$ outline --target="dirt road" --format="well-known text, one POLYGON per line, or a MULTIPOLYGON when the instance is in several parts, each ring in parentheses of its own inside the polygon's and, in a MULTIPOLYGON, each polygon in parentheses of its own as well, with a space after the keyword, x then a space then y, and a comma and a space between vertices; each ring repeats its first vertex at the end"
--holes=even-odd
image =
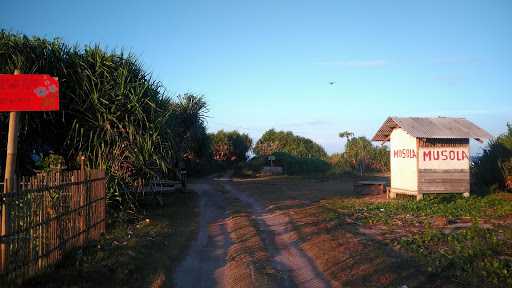
POLYGON ((324 276, 317 268, 308 255, 303 252, 301 248, 297 245, 298 236, 292 225, 289 217, 283 213, 279 212, 267 212, 265 208, 257 201, 253 198, 237 189, 228 183, 223 183, 229 192, 251 208, 250 210, 257 223, 266 247, 272 257, 272 264, 282 277, 284 283, 280 283, 285 287, 331 287, 324 276))
POLYGON ((174 280, 176 287, 227 287, 231 286, 250 287, 266 286, 285 287, 327 287, 331 286, 324 276, 315 266, 312 260, 301 249, 296 243, 298 237, 294 231, 289 218, 284 214, 277 212, 267 212, 265 208, 253 198, 232 186, 227 181, 220 184, 224 187, 223 193, 217 189, 210 183, 195 184, 192 188, 196 190, 200 197, 200 224, 198 238, 192 245, 184 262, 177 268, 174 280), (242 229, 244 227, 232 227, 234 222, 230 217, 228 210, 229 201, 225 201, 227 196, 237 199, 248 208, 246 212, 254 220, 255 230, 259 232, 258 237, 261 241, 265 255, 269 255, 270 261, 265 263, 271 267, 257 267, 258 263, 242 262, 244 266, 249 264, 251 273, 243 279, 243 274, 240 270, 225 267, 230 266, 228 254, 234 246, 229 232, 242 229), (255 268, 259 271, 274 271, 277 276, 275 281, 258 281, 259 277, 255 276, 255 268), (236 281, 226 281, 229 279, 236 279, 236 281), (229 274, 238 273, 242 276, 229 274))
POLYGON ((198 237, 192 244, 186 258, 176 269, 174 280, 176 287, 213 287, 215 282, 219 287, 224 281, 224 267, 228 249, 231 244, 230 238, 226 228, 225 220, 227 211, 223 196, 220 192, 213 189, 211 185, 207 183, 202 183, 198 184, 192 184, 190 188, 197 192, 200 198, 200 219, 198 237))

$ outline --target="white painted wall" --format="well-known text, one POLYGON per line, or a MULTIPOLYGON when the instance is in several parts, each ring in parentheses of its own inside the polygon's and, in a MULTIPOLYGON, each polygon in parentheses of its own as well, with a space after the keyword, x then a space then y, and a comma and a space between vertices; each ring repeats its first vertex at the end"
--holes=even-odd
POLYGON ((401 128, 397 128, 392 131, 390 138, 390 143, 391 187, 393 188, 417 191, 417 177, 418 173, 417 168, 417 162, 416 139, 401 128))
POLYGON ((419 169, 460 169, 469 170, 469 145, 463 147, 420 147, 418 156, 419 158, 419 169))

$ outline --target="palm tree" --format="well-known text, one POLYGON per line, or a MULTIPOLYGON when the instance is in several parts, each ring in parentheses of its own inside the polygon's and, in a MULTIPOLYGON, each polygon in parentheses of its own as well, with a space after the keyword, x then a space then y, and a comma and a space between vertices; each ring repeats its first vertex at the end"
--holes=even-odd
POLYGON ((354 136, 354 133, 349 131, 344 131, 342 132, 341 132, 337 135, 341 138, 346 138, 347 142, 354 136))

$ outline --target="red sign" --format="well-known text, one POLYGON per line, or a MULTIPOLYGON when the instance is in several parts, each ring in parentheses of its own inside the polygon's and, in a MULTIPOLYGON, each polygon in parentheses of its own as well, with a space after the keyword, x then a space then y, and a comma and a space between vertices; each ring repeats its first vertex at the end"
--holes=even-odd
POLYGON ((393 151, 393 158, 416 158, 416 155, 415 150, 411 149, 397 149, 393 151))
POLYGON ((57 79, 45 74, 20 74, 16 75, 10 74, 0 74, 0 111, 4 112, 19 111, 54 111, 59 110, 59 84, 57 79))
POLYGON ((470 158, 469 157, 468 155, 465 151, 459 150, 438 150, 434 151, 424 151, 423 154, 423 161, 444 160, 442 161, 449 160, 453 160, 462 161, 470 158))

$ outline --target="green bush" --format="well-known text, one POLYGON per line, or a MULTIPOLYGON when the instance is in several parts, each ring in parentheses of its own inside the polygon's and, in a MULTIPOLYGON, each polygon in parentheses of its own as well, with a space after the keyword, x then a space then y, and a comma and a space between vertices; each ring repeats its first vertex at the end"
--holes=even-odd
POLYGON ((247 154, 252 146, 252 140, 248 134, 242 133, 235 130, 233 131, 228 131, 220 130, 215 133, 208 134, 212 146, 211 149, 213 153, 213 158, 214 160, 223 162, 227 164, 236 164, 247 160, 247 154))
POLYGON ((449 234, 434 230, 428 230, 411 238, 401 240, 400 245, 417 256, 420 262, 424 264, 430 272, 436 275, 452 279, 462 284, 466 287, 512 287, 512 263, 508 257, 502 257, 511 253, 508 241, 512 235, 512 230, 508 229, 502 234, 494 230, 481 228, 476 224, 468 229, 449 234))
MULTIPOLYGON (((273 161, 273 166, 279 166, 283 167, 283 172, 288 175, 299 175, 320 174, 328 172, 331 168, 330 164, 326 161, 321 159, 315 158, 302 158, 296 157, 284 152, 276 152, 271 155, 277 159, 273 161)), ((249 170, 256 172, 260 172, 264 166, 271 166, 267 156, 255 156, 245 163, 244 167, 249 170)))
POLYGON ((260 139, 257 142, 254 148, 254 153, 258 156, 267 156, 277 152, 284 152, 295 157, 302 158, 310 158, 327 159, 327 154, 323 148, 323 147, 316 143, 310 139, 296 135, 291 132, 279 131, 275 131, 273 128, 264 133, 260 139))
POLYGON ((512 125, 507 123, 507 132, 491 140, 481 156, 475 161, 472 167, 472 176, 476 183, 487 188, 486 190, 489 191, 494 190, 488 188, 494 187, 510 191, 512 191, 512 125))

